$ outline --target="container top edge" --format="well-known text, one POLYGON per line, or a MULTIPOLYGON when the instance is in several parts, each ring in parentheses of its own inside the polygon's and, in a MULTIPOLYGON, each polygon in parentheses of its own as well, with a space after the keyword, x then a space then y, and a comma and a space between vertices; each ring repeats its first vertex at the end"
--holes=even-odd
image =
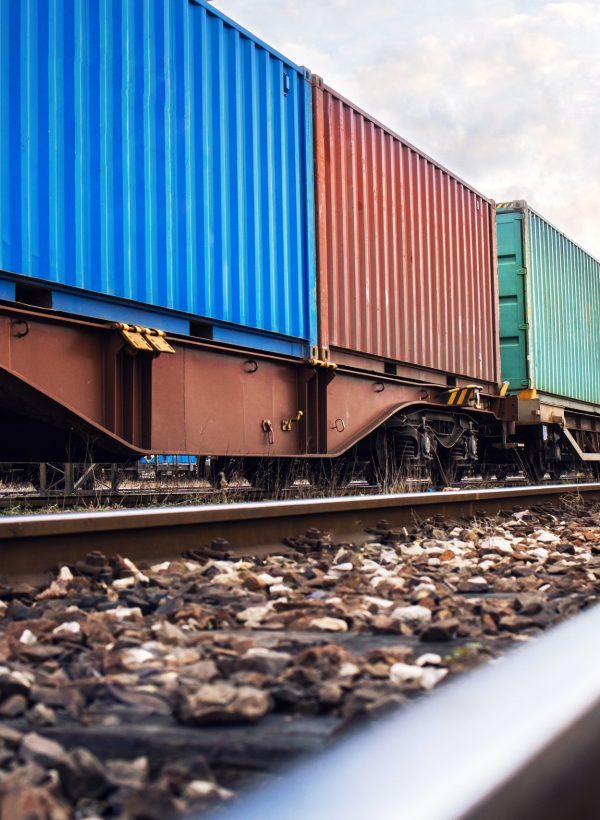
POLYGON ((321 77, 313 74, 311 78, 313 86, 327 92, 344 104, 348 106, 393 138, 417 154, 466 188, 495 209, 495 201, 482 193, 451 170, 406 139, 356 104, 324 82, 321 77))
POLYGON ((235 29, 242 35, 253 41, 260 47, 289 67, 301 75, 303 75, 306 80, 310 80, 311 73, 309 69, 304 66, 299 65, 236 21, 223 12, 211 2, 207 0, 188 0, 188 4, 199 6, 215 16, 220 18, 226 24, 235 29))
POLYGON ((578 249, 586 256, 594 262, 600 267, 600 260, 586 249, 579 243, 566 234, 562 229, 557 226, 538 211, 529 205, 526 200, 515 200, 515 201, 497 204, 496 209, 503 212, 520 211, 527 215, 532 215, 538 218, 547 226, 560 235, 572 245, 578 249))

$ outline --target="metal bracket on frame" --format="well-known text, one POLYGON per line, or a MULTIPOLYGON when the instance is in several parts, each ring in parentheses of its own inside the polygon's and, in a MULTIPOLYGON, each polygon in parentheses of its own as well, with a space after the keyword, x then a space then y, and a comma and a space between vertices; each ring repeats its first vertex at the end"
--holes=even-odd
POLYGON ((160 330, 122 323, 116 323, 114 326, 128 345, 135 353, 142 352, 147 352, 159 355, 162 353, 174 354, 175 350, 166 339, 166 333, 160 330))

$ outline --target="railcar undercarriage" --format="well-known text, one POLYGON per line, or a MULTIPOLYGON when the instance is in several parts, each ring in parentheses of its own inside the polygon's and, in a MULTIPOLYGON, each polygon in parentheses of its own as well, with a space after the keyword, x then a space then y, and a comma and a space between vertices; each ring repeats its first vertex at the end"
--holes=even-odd
POLYGON ((371 371, 347 365, 338 366, 317 351, 307 361, 263 351, 249 350, 190 336, 165 336, 146 329, 60 315, 51 310, 0 305, 0 457, 5 464, 28 462, 28 468, 8 467, 3 473, 19 470, 40 489, 72 492, 94 486, 99 474, 112 487, 145 456, 158 454, 195 455, 197 477, 211 487, 244 486, 272 495, 282 490, 309 488, 333 492, 455 486, 469 476, 500 480, 519 471, 535 482, 549 474, 553 479, 582 466, 596 474, 600 457, 600 414, 570 410, 543 400, 504 395, 495 384, 475 385, 458 376, 423 370, 394 375, 374 361, 371 371))

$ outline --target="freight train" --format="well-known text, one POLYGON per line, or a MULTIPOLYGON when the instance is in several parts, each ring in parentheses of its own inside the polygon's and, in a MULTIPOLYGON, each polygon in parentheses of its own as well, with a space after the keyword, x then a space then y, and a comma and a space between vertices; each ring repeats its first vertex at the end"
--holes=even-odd
POLYGON ((384 483, 388 475, 409 470, 437 485, 451 484, 470 472, 500 477, 518 467, 534 479, 576 468, 596 472, 600 454, 600 265, 521 201, 499 206, 311 74, 202 0, 125 1, 65 0, 59 4, 0 0, 0 456, 1 462, 78 464, 128 462, 159 455, 193 456, 199 473, 213 482, 235 472, 257 487, 276 479, 384 483))

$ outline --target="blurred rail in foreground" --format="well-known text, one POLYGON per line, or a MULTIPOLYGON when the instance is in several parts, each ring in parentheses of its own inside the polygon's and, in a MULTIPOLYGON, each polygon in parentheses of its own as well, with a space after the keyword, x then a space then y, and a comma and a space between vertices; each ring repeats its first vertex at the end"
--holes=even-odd
POLYGON ((389 820, 512 820, 588 818, 600 817, 600 785, 597 772, 600 749, 600 668, 596 649, 600 632, 600 604, 504 658, 455 681, 393 717, 381 721, 280 779, 277 784, 263 789, 218 813, 219 820, 342 820, 389 820))

